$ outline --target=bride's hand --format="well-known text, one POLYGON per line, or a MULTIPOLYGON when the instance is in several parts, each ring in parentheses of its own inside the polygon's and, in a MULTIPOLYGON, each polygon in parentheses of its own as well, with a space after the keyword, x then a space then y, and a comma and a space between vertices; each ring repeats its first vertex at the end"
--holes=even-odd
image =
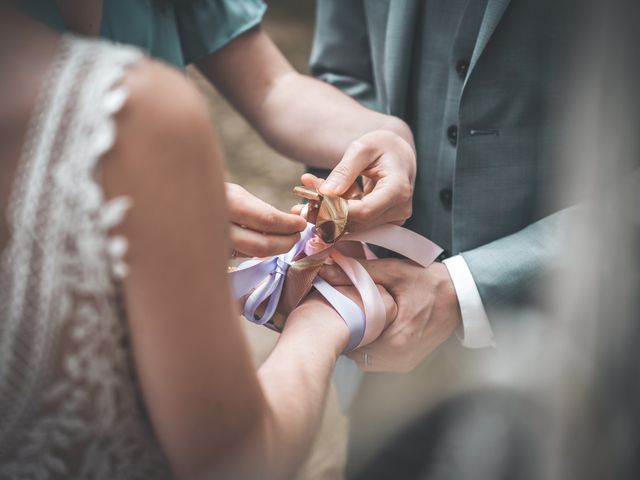
POLYGON ((231 256, 260 257, 265 257, 284 253, 290 250, 300 237, 299 233, 305 229, 306 221, 299 216, 282 212, 254 196, 242 187, 231 183, 226 183, 225 187, 231 223, 230 228, 230 235, 233 251, 231 256))
MULTIPOLYGON (((359 176, 363 176, 364 196, 360 199, 349 200, 349 227, 352 231, 377 225, 389 223, 401 225, 412 215, 412 200, 416 169, 416 156, 414 147, 399 135, 390 131, 378 130, 366 134, 351 143, 340 162, 332 171, 325 181, 318 186, 321 194, 342 195, 350 189, 359 176)), ((307 174, 302 179, 306 186, 317 187, 315 176, 307 174)))
MULTIPOLYGON (((283 333, 291 334, 293 332, 298 335, 307 334, 326 342, 335 349, 336 355, 342 354, 349 340, 350 333, 343 319, 329 303, 317 292, 313 292, 290 314, 286 321, 283 333)), ((386 314, 386 321, 385 328, 394 321, 397 314, 397 306, 392 297, 383 286, 377 286, 384 303, 386 314)), ((359 294, 354 286, 336 288, 355 302, 362 310, 362 304, 359 294)))

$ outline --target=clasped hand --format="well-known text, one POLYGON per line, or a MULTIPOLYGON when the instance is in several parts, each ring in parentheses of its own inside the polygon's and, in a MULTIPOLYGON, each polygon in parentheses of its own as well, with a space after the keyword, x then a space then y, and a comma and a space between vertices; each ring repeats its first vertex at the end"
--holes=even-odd
MULTIPOLYGON (((404 372, 410 371, 450 336, 461 323, 461 316, 455 291, 446 267, 440 263, 434 263, 426 269, 408 260, 384 259, 361 262, 381 291, 387 311, 387 326, 378 339, 369 345, 361 347, 348 355, 364 370, 404 372)), ((309 174, 303 175, 303 183, 325 194, 341 195, 346 194, 360 175, 363 179, 364 196, 349 200, 349 227, 352 231, 385 223, 402 224, 412 215, 411 206, 416 167, 415 153, 412 146, 399 136, 389 131, 375 131, 362 136, 351 144, 325 182, 309 174)), ((238 253, 248 256, 268 256, 286 252, 297 242, 306 222, 299 216, 300 206, 294 207, 291 214, 282 212, 256 198, 237 185, 227 184, 227 193, 230 205, 232 246, 238 253)), ((345 346, 348 339, 348 330, 336 312, 317 295, 311 295, 290 315, 287 325, 299 325, 298 318, 305 318, 309 328, 321 328, 327 335, 330 330, 337 334, 338 352, 345 346), (330 323, 321 319, 337 317, 341 321, 330 323)), ((320 275, 361 305, 359 296, 344 273, 336 266, 325 266, 320 275)))
MULTIPOLYGON (((409 260, 391 259, 360 261, 376 284, 388 291, 397 306, 397 315, 377 339, 370 344, 353 351, 349 355, 363 370, 383 372, 410 372, 440 345, 451 336, 462 321, 456 293, 447 269, 442 263, 436 262, 425 268, 409 260)), ((347 285, 351 282, 338 266, 324 266, 320 274, 326 280, 334 286, 347 285)))

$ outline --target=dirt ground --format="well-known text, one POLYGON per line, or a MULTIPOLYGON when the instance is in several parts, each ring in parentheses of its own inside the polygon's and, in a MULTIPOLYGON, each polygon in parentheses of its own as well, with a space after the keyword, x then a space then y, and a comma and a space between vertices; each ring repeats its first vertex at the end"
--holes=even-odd
MULTIPOLYGON (((268 147, 242 117, 212 88, 201 80, 195 72, 190 73, 207 96, 225 155, 229 181, 240 184, 255 195, 283 210, 287 210, 297 202, 291 191, 294 186, 299 184, 299 179, 304 170, 303 166, 276 153, 268 147)), ((313 30, 313 18, 314 2, 310 0, 275 0, 269 2, 269 7, 263 26, 288 59, 299 71, 306 72, 313 30)), ((346 454, 347 424, 338 407, 334 392, 331 392, 322 427, 311 455, 298 478, 307 480, 338 480, 342 477, 346 454)), ((256 364, 260 363, 272 349, 277 337, 272 331, 245 322, 247 333, 253 348, 256 364)))

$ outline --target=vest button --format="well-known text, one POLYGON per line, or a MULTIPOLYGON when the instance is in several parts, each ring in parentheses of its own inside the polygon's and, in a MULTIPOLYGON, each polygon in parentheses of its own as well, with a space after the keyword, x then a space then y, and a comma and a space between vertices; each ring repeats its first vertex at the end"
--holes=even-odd
POLYGON ((447 135, 449 142, 453 147, 457 146, 458 134, 458 127, 454 125, 455 126, 450 126, 447 131, 447 135))
POLYGON ((442 189, 439 194, 440 200, 443 205, 447 210, 451 210, 452 206, 452 202, 453 196, 452 189, 447 187, 447 188, 442 189))
POLYGON ((456 65, 456 71, 461 80, 465 80, 469 69, 470 64, 468 60, 459 60, 456 65))

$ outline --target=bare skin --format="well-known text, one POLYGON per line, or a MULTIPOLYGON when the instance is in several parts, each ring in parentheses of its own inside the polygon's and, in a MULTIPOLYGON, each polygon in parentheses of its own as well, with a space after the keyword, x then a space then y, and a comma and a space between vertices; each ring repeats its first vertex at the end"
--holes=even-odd
POLYGON ((197 64, 198 68, 247 119, 273 148, 310 166, 333 169, 321 191, 326 194, 341 194, 347 191, 358 176, 362 175, 369 180, 370 189, 363 199, 350 201, 350 230, 385 223, 402 223, 411 216, 411 200, 416 170, 415 147, 410 129, 403 120, 367 109, 334 87, 299 73, 291 65, 262 29, 256 28, 241 36, 219 51, 197 64))
MULTIPOLYGON (((281 153, 311 166, 333 169, 322 193, 343 194, 360 174, 369 179, 370 191, 363 199, 351 201, 351 230, 364 226, 390 222, 401 224, 411 216, 411 200, 416 169, 415 147, 410 129, 402 120, 367 109, 334 87, 297 72, 261 28, 257 27, 245 33, 220 50, 199 62, 197 66, 206 78, 239 110, 270 145, 281 153)), ((288 251, 299 238, 299 234, 307 225, 295 215, 275 210, 242 189, 228 185, 232 244, 231 253, 248 256, 271 255, 288 251)), ((67 24, 74 31, 87 35, 99 35, 103 0, 55 0, 67 24)))
MULTIPOLYGON (((152 62, 145 62, 130 71, 122 83, 129 93, 129 100, 117 117, 117 142, 102 160, 103 185, 108 198, 126 195, 134 204, 118 232, 129 240, 128 262, 131 272, 122 285, 137 375, 154 429, 177 477, 187 479, 230 478, 290 478, 301 462, 315 432, 335 361, 348 342, 348 332, 341 318, 322 300, 312 296, 292 313, 273 353, 256 374, 226 280, 226 253, 229 247, 221 154, 203 100, 182 75, 152 62)), ((0 76, 0 136, 3 140, 0 161, 4 179, 12 177, 35 96, 60 39, 5 4, 0 7, 0 45, 23 44, 20 56, 31 55, 16 69, 15 52, 0 48, 0 71, 12 73, 0 76), (3 87, 20 85, 27 92, 11 103, 12 91, 3 87)), ((395 316, 393 300, 383 292, 389 319, 395 316)), ((8 197, 7 181, 2 184, 0 198, 8 197)))
MULTIPOLYGON (((177 473, 184 478, 254 478, 257 471, 265 478, 289 478, 302 461, 316 430, 336 359, 348 341, 348 332, 340 316, 321 300, 313 297, 292 313, 273 353, 256 374, 227 284, 226 273, 229 238, 225 227, 226 211, 220 153, 204 103, 180 75, 150 63, 128 76, 126 84, 132 98, 118 119, 120 135, 115 149, 104 159, 105 187, 109 196, 129 195, 135 205, 120 231, 131 241, 127 261, 132 271, 124 283, 135 358, 146 401, 158 436, 177 473), (158 91, 170 92, 166 102, 159 101, 158 91)), ((394 305, 387 294, 389 318, 393 318, 394 305)))
MULTIPOLYGON (((375 341, 350 353, 350 358, 355 361, 362 370, 373 372, 410 372, 452 335, 462 322, 461 313, 455 288, 446 266, 441 263, 436 262, 424 268, 409 260, 391 259, 360 261, 374 281, 385 288, 393 297, 398 307, 398 314, 393 323, 389 325, 375 341)), ((351 281, 340 268, 335 266, 324 266, 320 273, 327 281, 335 286, 351 285, 351 281)), ((305 185, 322 190, 323 181, 307 173, 302 179, 305 185)), ((292 208, 293 213, 299 213, 301 205, 292 208)))
MULTIPOLYGON (((461 314, 456 292, 447 269, 442 263, 436 262, 424 268, 409 260, 391 259, 360 261, 376 283, 386 288, 398 306, 398 313, 395 321, 386 328, 377 340, 368 345, 353 351, 349 355, 364 371, 381 372, 410 372, 438 347, 450 337, 461 324, 461 314), (368 362, 364 362, 366 352, 368 362)), ((333 285, 349 285, 350 281, 340 269, 334 266, 323 267, 321 275, 333 285)))
POLYGON ((90 1, 82 0, 54 0, 54 2, 61 12, 69 29, 77 33, 87 36, 99 36, 101 29, 101 25, 104 0, 94 0, 90 1))
POLYGON ((239 185, 227 182, 225 186, 230 219, 230 234, 232 249, 232 255, 244 257, 265 257, 289 251, 300 238, 299 232, 306 227, 306 221, 300 216, 287 214, 254 196, 239 185))
POLYGON ((182 84, 183 80, 154 66, 148 71, 135 72, 127 81, 133 98, 120 119, 122 136, 117 149, 105 161, 106 186, 110 194, 132 196, 135 206, 122 230, 130 240, 131 275, 125 283, 135 355, 144 391, 156 430, 174 466, 184 478, 255 478, 256 471, 266 478, 288 478, 301 461, 316 428, 332 370, 339 352, 344 348, 348 335, 342 320, 319 299, 312 298, 292 314, 274 352, 261 367, 256 377, 225 280, 227 235, 222 227, 225 211, 222 189, 211 187, 222 183, 221 163, 208 161, 220 154, 198 97, 182 84), (148 118, 171 118, 169 125, 158 125, 159 131, 148 131, 148 142, 133 133, 141 130, 139 122, 148 123, 148 118), (148 95, 147 82, 172 92, 170 104, 164 105, 148 95), (158 185, 166 185, 171 178, 171 187, 162 189, 162 204, 158 204, 158 185), (157 145, 158 134, 168 136, 166 145, 157 145), (150 162, 159 178, 148 179, 150 162), (180 104, 186 117, 176 116, 175 104, 180 104), (175 128, 180 124, 192 126, 188 129, 175 128), (185 97, 176 95, 182 88, 185 97))

